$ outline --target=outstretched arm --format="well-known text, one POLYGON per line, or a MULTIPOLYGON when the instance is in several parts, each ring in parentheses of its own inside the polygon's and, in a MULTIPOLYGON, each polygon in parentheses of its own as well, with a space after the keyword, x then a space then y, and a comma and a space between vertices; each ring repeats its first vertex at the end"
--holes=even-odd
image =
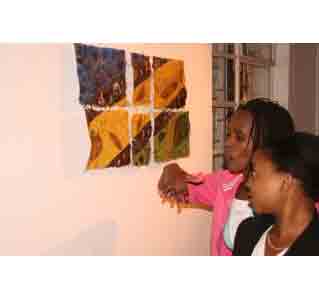
POLYGON ((161 197, 166 198, 173 199, 179 203, 183 202, 186 203, 190 202, 195 203, 201 203, 213 207, 214 199, 216 195, 217 185, 216 174, 210 174, 206 175, 202 174, 192 175, 186 172, 175 163, 171 163, 164 167, 163 171, 158 184, 158 189, 161 197))

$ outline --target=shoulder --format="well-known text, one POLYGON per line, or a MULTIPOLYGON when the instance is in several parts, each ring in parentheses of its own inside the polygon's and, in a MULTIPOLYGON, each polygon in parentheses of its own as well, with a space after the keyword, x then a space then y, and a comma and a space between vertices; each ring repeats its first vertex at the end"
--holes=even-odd
POLYGON ((317 213, 316 213, 312 221, 302 234, 299 237, 291 247, 287 253, 286 255, 302 255, 315 256, 319 256, 319 219, 317 213))
POLYGON ((243 179, 243 175, 241 174, 233 174, 231 173, 227 170, 221 169, 223 170, 219 170, 213 173, 207 174, 205 177, 205 181, 209 182, 213 181, 217 181, 226 186, 224 187, 231 187, 235 186, 240 183, 243 179))
POLYGON ((251 255, 254 248, 261 236, 272 223, 273 219, 268 216, 264 215, 259 216, 251 217, 244 220, 239 226, 236 235, 235 240, 234 251, 234 255, 251 255))

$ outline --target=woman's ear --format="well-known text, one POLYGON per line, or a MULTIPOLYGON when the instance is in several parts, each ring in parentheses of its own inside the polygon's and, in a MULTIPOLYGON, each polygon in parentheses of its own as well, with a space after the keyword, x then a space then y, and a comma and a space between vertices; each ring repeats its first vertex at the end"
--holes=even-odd
POLYGON ((293 189, 295 181, 293 177, 289 174, 285 173, 287 174, 282 174, 282 186, 281 184, 282 191, 284 191, 286 193, 290 192, 293 189))

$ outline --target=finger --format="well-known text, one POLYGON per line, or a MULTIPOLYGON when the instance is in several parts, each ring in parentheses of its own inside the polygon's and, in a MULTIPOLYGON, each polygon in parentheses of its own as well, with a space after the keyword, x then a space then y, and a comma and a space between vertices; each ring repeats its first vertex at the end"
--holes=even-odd
POLYGON ((175 189, 171 188, 167 191, 166 195, 170 198, 175 198, 177 195, 177 193, 175 189))
POLYGON ((180 193, 178 196, 178 201, 181 203, 187 203, 187 200, 184 193, 180 193))
POLYGON ((166 197, 161 197, 161 203, 164 204, 168 201, 166 197))
POLYGON ((158 192, 161 197, 168 198, 169 192, 169 190, 162 190, 158 191, 158 192))
POLYGON ((170 208, 174 208, 175 201, 172 201, 170 198, 169 200, 170 204, 170 208))
POLYGON ((158 187, 157 191, 159 195, 165 195, 166 194, 166 190, 162 188, 160 188, 158 187))
POLYGON ((180 214, 181 212, 181 203, 179 202, 177 202, 177 213, 180 214))
POLYGON ((162 191, 158 190, 158 194, 160 197, 161 198, 165 198, 165 195, 162 191))
POLYGON ((182 198, 183 196, 183 203, 188 204, 189 202, 189 198, 187 194, 183 194, 182 198))
POLYGON ((164 194, 162 194, 160 195, 161 201, 162 205, 163 204, 167 202, 169 202, 169 198, 164 194))

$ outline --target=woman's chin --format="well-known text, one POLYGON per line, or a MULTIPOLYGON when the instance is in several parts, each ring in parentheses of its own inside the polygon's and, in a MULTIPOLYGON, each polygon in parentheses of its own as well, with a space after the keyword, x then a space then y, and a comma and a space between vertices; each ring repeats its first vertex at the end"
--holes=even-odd
POLYGON ((250 206, 254 212, 255 213, 258 215, 264 214, 265 212, 261 209, 251 204, 250 205, 250 206))
POLYGON ((243 172, 242 169, 237 166, 231 158, 228 158, 224 157, 223 169, 225 169, 229 171, 231 173, 235 174, 239 174, 243 172))
POLYGON ((241 171, 240 169, 235 167, 236 166, 232 166, 232 164, 226 164, 225 170, 226 169, 231 173, 235 174, 239 174, 242 173, 242 169, 241 171))

